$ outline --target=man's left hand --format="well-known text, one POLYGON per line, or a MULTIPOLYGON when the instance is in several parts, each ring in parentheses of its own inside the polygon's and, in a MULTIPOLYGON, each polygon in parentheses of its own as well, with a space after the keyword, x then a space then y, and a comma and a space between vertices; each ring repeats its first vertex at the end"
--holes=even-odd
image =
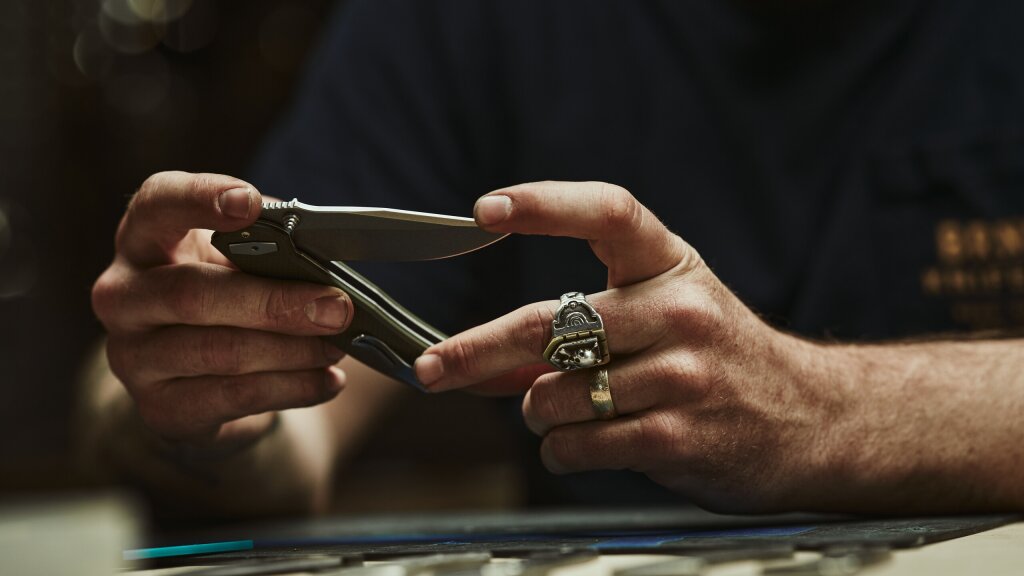
POLYGON ((829 348, 786 335, 766 325, 718 280, 692 247, 665 228, 651 212, 620 187, 597 182, 575 183, 546 182, 521 185, 493 192, 479 199, 474 212, 479 226, 495 232, 567 236, 588 240, 596 256, 608 267, 608 290, 587 297, 603 318, 612 359, 606 367, 617 418, 598 420, 589 392, 596 369, 556 373, 541 357, 550 339, 557 300, 531 304, 487 324, 470 329, 428 349, 416 363, 417 376, 433 391, 470 387, 480 390, 526 391, 522 411, 529 429, 544 437, 540 455, 551 472, 562 473, 599 469, 629 469, 642 472, 661 484, 684 493, 706 507, 724 511, 766 511, 812 507, 827 497, 841 431, 857 421, 851 414, 857 394, 841 385, 826 385, 830 368, 829 348))

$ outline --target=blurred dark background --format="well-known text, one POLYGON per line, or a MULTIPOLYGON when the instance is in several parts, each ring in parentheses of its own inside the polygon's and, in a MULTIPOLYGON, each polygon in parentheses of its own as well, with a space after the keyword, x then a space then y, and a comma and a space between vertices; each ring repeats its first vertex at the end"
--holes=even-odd
MULTIPOLYGON (((294 84, 329 12, 340 6, 329 0, 4 0, 0 6, 0 327, 0 491, 10 494, 73 489, 78 484, 68 462, 75 383, 84 360, 100 339, 101 328, 90 310, 90 285, 111 259, 113 233, 130 195, 150 173, 168 169, 243 174, 264 134, 286 109, 294 84)), ((395 466, 404 477, 410 463, 385 459, 368 467, 395 466)), ((502 468, 491 468, 487 474, 501 476, 502 468)))

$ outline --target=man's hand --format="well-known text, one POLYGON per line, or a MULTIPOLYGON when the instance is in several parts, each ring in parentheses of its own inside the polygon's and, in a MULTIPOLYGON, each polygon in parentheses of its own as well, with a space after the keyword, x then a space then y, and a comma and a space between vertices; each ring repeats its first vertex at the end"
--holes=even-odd
POLYGON ((490 392, 526 391, 522 411, 528 427, 543 438, 541 457, 551 472, 560 473, 597 469, 633 469, 713 510, 759 512, 802 509, 885 513, 1024 509, 1024 348, 1020 341, 942 342, 864 346, 825 345, 797 339, 767 326, 720 282, 691 247, 669 231, 624 189, 602 183, 535 183, 494 191, 477 201, 476 222, 490 231, 567 236, 588 240, 596 256, 608 267, 608 289, 587 298, 603 317, 612 359, 606 367, 618 418, 598 420, 588 390, 597 370, 556 372, 542 360, 558 301, 537 302, 429 348, 415 363, 418 377, 434 391, 468 387, 490 392))
POLYGON ((475 209, 478 224, 492 231, 569 236, 588 240, 598 258, 608 267, 608 290, 587 297, 604 319, 612 360, 607 367, 612 395, 619 417, 604 422, 596 418, 588 387, 595 370, 562 373, 543 368, 542 353, 551 336, 551 324, 557 300, 530 305, 430 348, 416 363, 417 375, 435 391, 475 385, 527 390, 522 410, 529 429, 544 437, 540 454, 546 466, 556 474, 595 469, 634 469, 715 509, 779 509, 799 506, 793 486, 807 486, 819 472, 829 427, 843 416, 845 390, 810 385, 803 376, 819 362, 811 345, 770 329, 724 287, 689 245, 666 229, 657 218, 620 187, 599 183, 538 183, 499 190, 481 198, 475 209))
POLYGON ((261 196, 251 185, 230 176, 168 172, 150 176, 133 198, 116 234, 116 258, 93 287, 93 308, 109 332, 107 351, 111 369, 131 394, 145 423, 163 438, 228 448, 261 435, 271 424, 274 411, 317 404, 334 398, 344 385, 344 373, 334 366, 344 354, 317 336, 341 332, 349 323, 353 305, 343 291, 330 287, 265 279, 238 272, 209 242, 211 230, 232 231, 250 225, 260 214, 261 196))

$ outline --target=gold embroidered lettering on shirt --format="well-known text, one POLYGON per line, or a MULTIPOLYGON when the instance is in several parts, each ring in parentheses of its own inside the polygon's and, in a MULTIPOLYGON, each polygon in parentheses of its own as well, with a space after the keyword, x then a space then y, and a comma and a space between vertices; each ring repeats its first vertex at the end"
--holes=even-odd
POLYGON ((1024 258, 1024 218, 1008 218, 990 221, 982 220, 959 221, 955 220, 943 220, 938 223, 935 230, 936 253, 940 262, 947 264, 955 264, 963 262, 984 262, 992 260, 1011 260, 1024 258))
POLYGON ((1024 325, 1024 216, 992 220, 961 220, 949 219, 938 222, 935 229, 936 264, 922 269, 919 281, 924 296, 949 300, 951 318, 958 324, 975 329, 999 328, 1009 326, 1024 325))
POLYGON ((948 263, 956 263, 960 261, 963 255, 963 241, 960 223, 952 220, 940 221, 936 228, 936 245, 938 255, 941 261, 948 263))
POLYGON ((993 235, 993 243, 995 251, 995 257, 1003 259, 1015 259, 1024 257, 1024 219, 1018 219, 1015 221, 1005 220, 994 223, 992 227, 993 235))
POLYGON ((991 250, 989 239, 989 224, 985 222, 976 220, 968 222, 964 230, 963 238, 964 242, 964 257, 969 260, 976 261, 984 261, 989 259, 991 250))
POLYGON ((929 296, 940 297, 997 296, 1003 294, 1024 294, 1024 264, 1012 265, 967 266, 947 267, 929 267, 922 272, 920 280, 922 292, 929 296))

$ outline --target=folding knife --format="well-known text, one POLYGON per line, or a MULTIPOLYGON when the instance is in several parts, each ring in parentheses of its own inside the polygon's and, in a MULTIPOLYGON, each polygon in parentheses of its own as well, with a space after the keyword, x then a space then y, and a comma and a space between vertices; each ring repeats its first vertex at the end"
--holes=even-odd
POLYGON ((412 369, 413 362, 428 347, 443 340, 446 336, 407 310, 371 282, 341 261, 346 260, 384 261, 409 261, 447 258, 476 250, 499 240, 506 235, 484 232, 469 218, 381 208, 351 207, 319 207, 293 201, 264 203, 261 215, 253 225, 235 232, 213 234, 212 244, 243 271, 263 276, 337 286, 350 296, 355 309, 351 324, 344 332, 324 338, 376 370, 424 392, 412 369))

